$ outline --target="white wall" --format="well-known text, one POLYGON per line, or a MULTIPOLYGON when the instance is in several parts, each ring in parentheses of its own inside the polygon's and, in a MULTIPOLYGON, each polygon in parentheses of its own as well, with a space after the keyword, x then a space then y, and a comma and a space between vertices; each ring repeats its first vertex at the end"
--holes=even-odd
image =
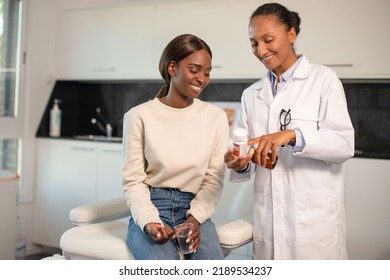
POLYGON ((24 3, 27 13, 26 20, 27 20, 25 37, 26 43, 26 70, 25 74, 26 80, 24 85, 25 93, 25 128, 23 161, 24 159, 22 174, 24 182, 23 191, 19 208, 22 224, 27 242, 27 250, 30 251, 34 250, 29 239, 32 229, 33 222, 32 215, 34 181, 35 167, 35 134, 37 129, 45 107, 48 100, 54 84, 55 62, 57 7, 57 2, 50 0, 29 0, 24 3))
POLYGON ((355 158, 347 162, 347 189, 346 187, 347 199, 346 207, 347 211, 347 244, 348 254, 350 259, 363 259, 386 260, 390 260, 390 220, 388 216, 390 212, 390 205, 389 201, 390 197, 390 160, 355 158))

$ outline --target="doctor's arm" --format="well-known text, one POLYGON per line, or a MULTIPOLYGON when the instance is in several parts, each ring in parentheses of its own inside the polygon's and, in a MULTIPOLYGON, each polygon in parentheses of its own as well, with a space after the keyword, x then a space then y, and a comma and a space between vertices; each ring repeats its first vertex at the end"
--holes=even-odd
POLYGON ((295 145, 296 139, 296 131, 292 129, 286 129, 288 130, 281 131, 274 133, 265 135, 249 140, 248 143, 250 145, 255 145, 256 147, 252 158, 252 162, 263 167, 265 167, 267 163, 267 158, 271 158, 270 159, 272 163, 276 162, 277 149, 282 146, 287 145, 295 145))
POLYGON ((300 152, 296 152, 294 156, 303 157, 308 157, 332 163, 341 163, 350 158, 354 155, 354 129, 348 111, 346 99, 343 87, 340 81, 334 73, 331 80, 324 87, 324 91, 321 96, 321 102, 319 110, 318 125, 316 130, 309 129, 305 127, 300 128, 305 144, 304 149, 300 152))

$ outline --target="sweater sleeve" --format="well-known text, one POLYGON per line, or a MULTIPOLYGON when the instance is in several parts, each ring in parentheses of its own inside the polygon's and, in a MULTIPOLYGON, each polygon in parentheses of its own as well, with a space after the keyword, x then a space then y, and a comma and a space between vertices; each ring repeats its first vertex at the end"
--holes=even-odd
POLYGON ((151 201, 150 196, 149 186, 144 183, 146 176, 145 170, 146 162, 144 154, 144 135, 143 124, 140 117, 131 114, 131 111, 124 115, 123 138, 123 164, 122 169, 123 191, 124 196, 129 207, 136 224, 138 224, 142 230, 147 223, 153 222, 162 223, 159 217, 158 211, 151 201))
POLYGON ((199 190, 192 201, 188 214, 193 216, 201 223, 202 223, 211 217, 220 198, 222 193, 225 170, 224 155, 228 148, 229 136, 229 127, 227 117, 225 112, 221 111, 216 121, 216 126, 213 144, 207 170, 199 190))

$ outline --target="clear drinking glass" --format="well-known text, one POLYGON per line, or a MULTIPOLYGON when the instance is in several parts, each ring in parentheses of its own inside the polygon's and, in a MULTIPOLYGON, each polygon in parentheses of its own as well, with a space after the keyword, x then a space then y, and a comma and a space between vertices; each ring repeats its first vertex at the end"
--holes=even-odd
POLYGON ((186 242, 189 236, 189 232, 191 231, 193 224, 191 223, 183 223, 174 227, 177 242, 177 246, 179 253, 186 254, 192 253, 194 249, 190 248, 191 244, 192 246, 192 242, 186 242))

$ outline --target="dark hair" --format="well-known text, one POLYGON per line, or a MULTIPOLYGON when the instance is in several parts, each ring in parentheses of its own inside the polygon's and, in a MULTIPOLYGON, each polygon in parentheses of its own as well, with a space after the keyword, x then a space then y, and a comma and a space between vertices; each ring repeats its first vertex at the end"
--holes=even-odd
POLYGON ((293 27, 294 28, 297 35, 299 34, 300 30, 300 26, 301 20, 299 14, 296 12, 288 10, 287 8, 280 4, 276 3, 267 3, 258 7, 253 13, 250 18, 250 23, 255 17, 260 16, 273 15, 277 17, 278 21, 282 24, 286 25, 286 26, 290 31, 293 27))
POLYGON ((178 62, 190 55, 200 50, 206 50, 212 58, 212 53, 210 47, 201 39, 194 35, 190 34, 182 34, 172 39, 164 49, 161 56, 159 64, 159 70, 161 75, 165 82, 165 83, 162 87, 157 94, 158 99, 159 98, 167 95, 169 88, 171 77, 168 72, 168 66, 171 61, 178 62))

